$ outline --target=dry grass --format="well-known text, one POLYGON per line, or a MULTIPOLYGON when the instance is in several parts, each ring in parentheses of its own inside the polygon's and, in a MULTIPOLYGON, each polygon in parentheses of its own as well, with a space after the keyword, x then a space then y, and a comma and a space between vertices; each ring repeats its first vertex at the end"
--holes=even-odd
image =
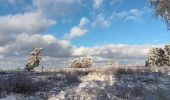
POLYGON ((71 85, 76 83, 80 83, 81 82, 78 76, 77 78, 77 75, 67 74, 66 74, 65 76, 65 80, 67 85, 71 85))
MULTIPOLYGON (((136 66, 125 66, 117 67, 115 66, 111 67, 107 67, 103 66, 105 67, 101 67, 85 68, 55 68, 45 69, 43 72, 55 73, 68 74, 68 73, 70 74, 82 76, 87 75, 90 73, 108 74, 114 74, 118 75, 125 74, 132 74, 130 75, 139 74, 145 74, 153 72, 158 72, 165 73, 169 75, 170 75, 170 68, 169 66, 159 67, 152 67, 136 66)), ((37 70, 36 72, 40 72, 40 73, 43 71, 38 70, 40 71, 37 70)))
POLYGON ((46 72, 50 72, 59 73, 66 74, 68 73, 78 75, 86 75, 90 73, 94 73, 107 74, 133 74, 145 72, 150 70, 146 67, 94 67, 92 68, 64 68, 54 69, 43 71, 46 72))
MULTIPOLYGON (((65 68, 45 70, 42 72, 35 72, 35 76, 36 78, 37 76, 36 75, 42 75, 46 77, 50 82, 50 86, 52 86, 52 84, 56 82, 61 81, 63 82, 64 86, 71 86, 75 84, 73 83, 79 84, 81 81, 82 83, 85 81, 89 82, 96 81, 107 82, 107 85, 114 88, 114 91, 116 91, 115 95, 122 98, 127 99, 131 96, 139 97, 144 94, 141 92, 142 88, 143 88, 141 84, 137 83, 135 83, 136 79, 138 82, 138 76, 142 77, 145 80, 140 82, 151 84, 156 84, 160 81, 157 80, 158 75, 157 71, 164 74, 170 72, 170 68, 168 67, 157 67, 156 69, 152 69, 147 67, 128 67, 124 66, 126 67, 110 67, 82 68, 65 68), (147 78, 149 74, 152 75, 154 80, 147 78), (130 83, 134 83, 131 87, 130 83), (50 74, 50 77, 47 77, 47 75, 50 74), (121 82, 123 81, 124 83, 121 82)), ((13 93, 32 94, 36 92, 41 90, 41 87, 45 87, 46 83, 43 82, 45 81, 34 80, 22 72, 17 74, 17 70, 15 73, 15 71, 10 74, 7 72, 2 71, 0 79, 0 96, 1 98, 4 91, 8 94, 13 93)), ((158 90, 161 91, 160 94, 162 90, 158 90)))
POLYGON ((3 93, 8 94, 15 93, 28 94, 32 94, 40 90, 45 84, 45 82, 34 80, 24 74, 20 73, 16 73, 18 74, 12 74, 4 76, 1 76, 0 81, 0 97, 4 96, 3 95, 3 93))

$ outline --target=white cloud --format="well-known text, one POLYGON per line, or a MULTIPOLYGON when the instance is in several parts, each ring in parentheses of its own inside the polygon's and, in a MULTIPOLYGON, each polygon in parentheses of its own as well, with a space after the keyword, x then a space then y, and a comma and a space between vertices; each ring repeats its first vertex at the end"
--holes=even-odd
POLYGON ((4 34, 0 33, 0 47, 5 45, 14 41, 15 36, 11 35, 4 34))
POLYGON ((123 1, 121 0, 111 0, 110 5, 112 6, 123 3, 123 1))
POLYGON ((12 42, 14 42, 14 41, 16 37, 16 35, 23 33, 33 34, 34 33, 39 33, 43 32, 50 26, 56 24, 56 21, 51 19, 46 18, 39 12, 26 12, 22 14, 8 15, 4 16, 0 16, 0 46, 3 46, 12 42))
POLYGON ((33 6, 37 9, 41 11, 48 16, 50 15, 54 16, 52 15, 67 15, 77 11, 79 11, 79 10, 81 6, 82 0, 33 0, 33 6))
POLYGON ((67 39, 71 39, 85 35, 88 31, 88 29, 84 28, 89 22, 89 21, 86 17, 82 17, 80 20, 80 21, 79 25, 75 26, 72 28, 71 28, 70 32, 65 35, 66 40, 67 39))
POLYGON ((127 12, 123 11, 121 12, 117 12, 113 11, 111 17, 110 15, 110 19, 123 18, 127 16, 127 12))
POLYGON ((72 21, 70 17, 69 19, 62 19, 61 23, 62 22, 64 24, 71 24, 72 21))
POLYGON ((142 15, 143 17, 144 10, 134 9, 132 9, 128 11, 117 12, 113 11, 111 17, 110 15, 110 19, 113 19, 111 20, 116 19, 121 19, 122 20, 123 19, 125 21, 130 21, 139 22, 143 22, 143 20, 142 15))
POLYGON ((39 12, 27 12, 23 14, 10 15, 4 16, 0 16, 0 33, 4 34, 9 33, 24 33, 22 32, 31 33, 37 33, 42 32, 47 29, 50 25, 52 25, 56 24, 56 21, 50 19, 44 18, 42 14, 39 12))
POLYGON ((38 47, 43 47, 44 49, 43 54, 42 52, 43 59, 40 65, 51 67, 63 67, 67 65, 66 61, 64 61, 68 58, 72 57, 72 52, 74 51, 75 47, 71 45, 69 41, 65 40, 60 40, 55 37, 55 36, 48 34, 43 35, 39 34, 33 34, 21 33, 23 34, 19 34, 14 38, 13 42, 8 43, 5 45, 0 46, 0 68, 2 68, 6 69, 4 66, 8 66, 7 69, 11 69, 18 68, 18 67, 22 68, 25 67, 25 66, 27 62, 27 57, 29 53, 33 50, 38 47), (47 57, 51 59, 46 59, 47 57))
POLYGON ((99 14, 95 19, 93 23, 92 24, 93 27, 108 27, 110 25, 109 20, 105 18, 102 14, 99 14))
MULTIPOLYGON (((76 49, 73 54, 75 56, 89 55, 103 57, 107 58, 120 59, 145 59, 147 53, 150 48, 154 46, 150 45, 127 45, 121 44, 115 45, 111 44, 109 45, 98 46, 90 47, 81 47, 76 49)), ((160 47, 159 45, 156 46, 160 47)))
POLYGON ((24 33, 17 35, 17 36, 14 41, 4 46, 0 46, 0 60, 1 58, 0 65, 1 65, 5 64, 11 66, 9 65, 18 66, 24 66, 26 63, 27 56, 34 48, 39 47, 43 47, 44 49, 42 56, 45 57, 41 63, 43 65, 57 66, 58 64, 63 67, 67 65, 69 60, 73 57, 88 55, 90 55, 94 56, 94 60, 97 66, 98 65, 103 64, 107 64, 108 59, 113 59, 120 62, 118 63, 121 64, 127 64, 136 63, 137 61, 142 62, 144 62, 147 53, 150 48, 155 47, 162 47, 162 45, 134 45, 116 44, 118 45, 110 44, 101 46, 87 47, 82 47, 76 48, 76 46, 70 44, 70 42, 66 40, 60 40, 55 37, 52 35, 48 34, 44 35, 36 34, 29 34, 24 33), (14 60, 11 60, 15 58, 18 58, 14 60))
POLYGON ((69 31, 71 32, 66 35, 66 38, 71 39, 85 35, 88 31, 87 29, 82 29, 78 27, 74 27, 69 31))
POLYGON ((44 56, 59 57, 68 57, 72 55, 72 50, 74 49, 72 45, 71 45, 69 41, 63 40, 59 40, 55 37, 53 35, 47 34, 48 35, 32 34, 33 35, 24 33, 17 35, 17 36, 14 42, 8 44, 0 47, 0 55, 9 56, 16 56, 20 57, 21 56, 25 56, 31 51, 35 48, 38 47, 42 47, 46 50, 43 53, 44 56))
POLYGON ((96 64, 96 66, 101 65, 103 65, 102 66, 107 64, 109 59, 111 59, 115 62, 116 60, 121 65, 127 65, 129 64, 136 65, 134 64, 143 65, 145 64, 145 60, 149 49, 153 47, 163 47, 163 45, 133 45, 119 44, 115 45, 113 44, 109 44, 107 45, 98 46, 90 47, 80 47, 75 49, 73 53, 73 56, 81 56, 90 55, 94 57, 94 60, 96 64))
MULTIPOLYGON (((10 15, 0 16, 0 65, 3 64, 14 66, 14 64, 26 63, 27 54, 37 47, 44 47, 44 50, 41 56, 45 57, 44 65, 49 64, 47 65, 52 65, 60 63, 64 64, 65 62, 64 60, 72 57, 86 55, 91 55, 96 56, 99 62, 106 58, 123 59, 127 60, 128 59, 144 59, 148 50, 152 45, 141 45, 143 46, 135 45, 109 45, 89 47, 83 47, 77 48, 68 41, 66 40, 58 40, 55 36, 48 34, 43 35, 39 33, 43 33, 49 26, 56 24, 56 21, 49 18, 55 18, 56 16, 67 15, 79 11, 82 5, 82 0, 33 0, 32 5, 26 4, 27 7, 33 6, 33 8, 28 10, 32 12, 25 12, 25 10, 21 10, 21 12, 24 11, 24 13, 14 14, 16 15, 10 15), (64 58, 60 61, 59 58, 64 58)), ((92 24, 93 27, 107 27, 110 25, 110 21, 116 18, 120 18, 125 20, 136 21, 142 19, 143 11, 136 9, 132 9, 125 12, 115 12, 109 17, 99 14, 96 18, 92 24)), ((80 19, 79 24, 71 28, 70 31, 66 35, 66 39, 71 39, 85 35, 88 31, 86 26, 89 22, 88 18, 84 17, 80 19)), ((93 0, 93 7, 91 10, 97 11, 95 10, 102 8, 104 0, 93 0)), ((7 2, 14 6, 22 5, 23 6, 19 9, 24 8, 24 3, 23 5, 19 3, 18 0, 8 0, 7 2)), ((65 19, 61 22, 66 23, 70 23, 71 19, 65 19)), ((20 2, 24 0, 19 0, 20 2)))
POLYGON ((13 5, 15 5, 17 1, 15 0, 5 0, 8 2, 13 5))
POLYGON ((141 11, 137 9, 132 9, 129 11, 129 15, 127 15, 126 20, 138 21, 142 21, 142 19, 143 11, 141 11))
POLYGON ((88 24, 89 23, 89 19, 85 18, 87 17, 83 17, 80 19, 80 23, 79 26, 82 27, 88 24))
POLYGON ((96 9, 100 9, 101 5, 102 7, 103 1, 104 0, 93 0, 93 8, 96 9))
POLYGON ((17 35, 16 39, 12 42, 4 46, 0 46, 0 55, 4 57, 12 57, 14 56, 21 57, 25 56, 35 48, 38 47, 44 47, 43 56, 56 57, 62 57, 66 58, 71 57, 87 55, 90 55, 98 57, 115 59, 119 60, 120 59, 142 59, 144 60, 149 49, 153 47, 160 47, 163 45, 134 45, 116 44, 118 45, 110 44, 101 46, 87 47, 81 47, 77 48, 73 45, 71 45, 69 41, 65 40, 59 40, 55 37, 52 35, 48 34, 44 35, 36 34, 29 34, 24 33, 17 35))

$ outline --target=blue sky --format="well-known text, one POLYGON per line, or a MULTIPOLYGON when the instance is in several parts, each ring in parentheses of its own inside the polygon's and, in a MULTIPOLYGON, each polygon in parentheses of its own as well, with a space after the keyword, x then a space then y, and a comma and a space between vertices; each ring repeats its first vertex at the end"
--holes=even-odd
MULTIPOLYGON (((58 16, 54 14, 55 15, 45 15, 50 17, 58 23, 54 25, 49 27, 46 31, 42 32, 44 34, 51 34, 55 35, 58 39, 63 39, 65 34, 69 32, 71 28, 79 24, 80 20, 82 17, 86 17, 90 22, 88 23, 86 27, 88 31, 82 36, 80 36, 70 40, 72 44, 73 44, 79 47, 80 46, 91 46, 107 44, 143 44, 164 43, 168 43, 169 41, 169 37, 170 35, 168 30, 167 32, 166 26, 162 20, 160 19, 154 19, 152 15, 152 11, 149 7, 147 3, 147 0, 139 0, 141 1, 133 0, 110 0, 106 1, 102 0, 98 0, 102 2, 101 3, 98 8, 94 8, 94 4, 93 0, 91 1, 83 1, 81 5, 78 5, 81 7, 76 7, 77 11, 73 12, 69 14, 58 16), (93 27, 92 23, 93 23, 99 14, 103 19, 99 24, 103 23, 102 22, 102 21, 106 21, 109 25, 103 26, 98 25, 97 27, 93 27), (109 21, 109 17, 111 17, 113 12, 117 12, 114 14, 120 14, 116 17, 110 20, 109 21), (133 13, 130 13, 129 14, 130 10, 136 10, 137 15, 133 15, 133 13), (123 17, 120 17, 122 13, 129 13, 123 17), (125 19, 130 16, 135 18, 127 20, 125 19), (91 42, 86 42, 86 41, 90 41, 91 42)), ((14 15, 20 13, 24 13, 35 9, 30 7, 33 5, 31 1, 24 0, 20 0, 17 2, 14 0, 1 0, 0 2, 2 2, 0 8, 1 9, 0 14, 2 16, 10 15, 14 15)))
POLYGON ((170 32, 167 29, 166 25, 161 18, 155 19, 152 15, 152 8, 150 8, 146 0, 88 0, 90 1, 84 0, 0 0, 0 59, 6 59, 0 62, 2 64, 6 63, 10 63, 19 61, 23 61, 25 64, 26 56, 31 50, 37 47, 44 47, 45 49, 43 56, 47 57, 46 60, 47 61, 54 57, 56 59, 74 57, 85 55, 91 55, 100 58, 104 58, 122 60, 133 59, 133 61, 139 60, 139 59, 144 61, 147 52, 151 47, 156 46, 161 46, 169 43, 170 32), (11 60, 11 58, 21 57, 22 58, 16 61, 11 60))
MULTIPOLYGON (((57 37, 62 38, 63 38, 63 34, 69 31, 69 29, 78 24, 81 17, 86 17, 92 22, 88 24, 88 30, 89 30, 84 36, 73 39, 71 39, 71 41, 74 45, 78 46, 82 46, 82 45, 86 46, 90 46, 108 44, 139 44, 168 43, 169 41, 169 35, 170 37, 169 30, 168 32, 166 26, 164 23, 161 19, 154 19, 152 15, 152 11, 147 4, 146 0, 135 1, 137 0, 122 0, 122 2, 115 2, 115 5, 110 5, 107 1, 103 2, 102 6, 101 11, 94 11, 95 15, 91 16, 90 12, 93 8, 89 7, 89 11, 87 8, 81 8, 80 12, 75 13, 70 17, 72 17, 71 21, 74 21, 68 24, 64 24, 59 22, 59 24, 55 25, 55 27, 50 28, 49 33, 54 33, 57 37), (119 16, 115 18, 112 20, 108 20, 109 25, 105 27, 94 27, 91 25, 95 19, 99 14, 103 14, 101 15, 105 16, 105 20, 107 21, 107 18, 111 16, 111 15, 114 11, 118 13, 124 12, 128 12, 133 9, 139 11, 136 13, 142 13, 142 14, 138 16, 133 16, 137 18, 136 19, 126 20, 125 22, 125 17, 119 18, 119 16), (88 42, 86 41, 90 41, 90 43, 88 42)), ((128 14, 127 17, 132 15, 128 14)))

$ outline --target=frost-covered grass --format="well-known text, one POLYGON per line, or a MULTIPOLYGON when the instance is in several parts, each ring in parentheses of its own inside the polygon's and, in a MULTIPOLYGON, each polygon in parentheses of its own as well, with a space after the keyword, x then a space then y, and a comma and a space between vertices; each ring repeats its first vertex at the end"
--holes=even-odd
POLYGON ((4 72, 0 74, 0 90, 1 97, 9 96, 10 98, 12 94, 20 96, 20 100, 33 100, 45 99, 54 100, 63 100, 61 99, 73 100, 77 98, 80 100, 103 100, 104 98, 113 100, 125 99, 129 99, 156 100, 154 99, 163 100, 170 100, 169 92, 170 94, 170 75, 169 77, 170 67, 156 67, 152 68, 142 67, 106 67, 102 68, 100 67, 92 68, 67 68, 55 69, 55 68, 42 71, 35 70, 35 72, 30 72, 18 71, 18 74, 16 71, 10 72, 4 72))
POLYGON ((45 84, 46 83, 40 80, 35 80, 25 74, 21 73, 17 72, 19 73, 11 73, 10 75, 8 71, 8 73, 4 72, 1 76, 0 74, 0 97, 7 95, 5 94, 15 93, 28 94, 32 94, 40 90, 45 84))
POLYGON ((24 96, 28 97, 27 96, 37 95, 34 97, 38 97, 42 99, 47 99, 52 94, 49 94, 51 90, 52 91, 56 93, 54 94, 56 94, 65 87, 67 86, 71 86, 71 85, 76 83, 80 83, 80 81, 77 75, 72 74, 68 73, 63 74, 63 73, 45 72, 39 73, 41 72, 34 72, 16 71, 3 71, 3 73, 0 73, 0 98, 6 97, 9 95, 14 94, 16 97, 16 94, 21 94, 20 96, 24 97, 24 96))
MULTIPOLYGON (((68 73, 80 75, 87 75, 89 73, 95 73, 110 74, 125 74, 123 73, 130 74, 134 74, 138 73, 155 71, 157 70, 150 70, 152 69, 148 67, 138 66, 130 67, 128 66, 116 67, 112 66, 114 67, 101 67, 85 68, 56 68, 44 69, 44 72, 62 73, 64 74, 68 73)), ((162 71, 162 72, 166 70, 166 72, 168 67, 164 68, 165 67, 159 67, 156 69, 160 69, 157 71, 162 71)), ((41 72, 41 70, 36 70, 37 72, 41 72)))
POLYGON ((138 68, 134 67, 117 68, 113 67, 108 67, 110 68, 101 68, 89 69, 83 70, 85 69, 80 69, 77 71, 90 71, 88 74, 80 77, 81 81, 81 83, 77 86, 73 87, 69 87, 65 90, 60 92, 57 96, 51 98, 51 100, 57 99, 61 100, 64 99, 73 100, 77 98, 80 100, 104 100, 102 99, 111 100, 109 99, 114 100, 124 99, 133 100, 131 99, 138 100, 156 100, 154 99, 163 100, 169 100, 170 98, 168 94, 169 92, 170 94, 170 76, 162 71, 167 68, 159 68, 158 67, 159 71, 153 70, 148 69, 150 68, 142 67, 138 68))

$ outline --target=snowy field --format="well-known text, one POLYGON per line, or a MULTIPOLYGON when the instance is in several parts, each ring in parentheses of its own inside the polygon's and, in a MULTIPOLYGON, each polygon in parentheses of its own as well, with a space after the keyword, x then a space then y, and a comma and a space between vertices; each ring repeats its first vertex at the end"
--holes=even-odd
POLYGON ((80 69, 76 68, 72 69, 68 68, 41 70, 35 70, 34 72, 18 71, 0 71, 0 100, 127 100, 125 99, 134 100, 170 100, 170 94, 169 96, 170 90, 170 68, 166 67, 157 68, 155 67, 150 68, 142 67, 139 68, 135 67, 127 67, 123 68, 113 67, 106 68, 94 68, 80 69))

